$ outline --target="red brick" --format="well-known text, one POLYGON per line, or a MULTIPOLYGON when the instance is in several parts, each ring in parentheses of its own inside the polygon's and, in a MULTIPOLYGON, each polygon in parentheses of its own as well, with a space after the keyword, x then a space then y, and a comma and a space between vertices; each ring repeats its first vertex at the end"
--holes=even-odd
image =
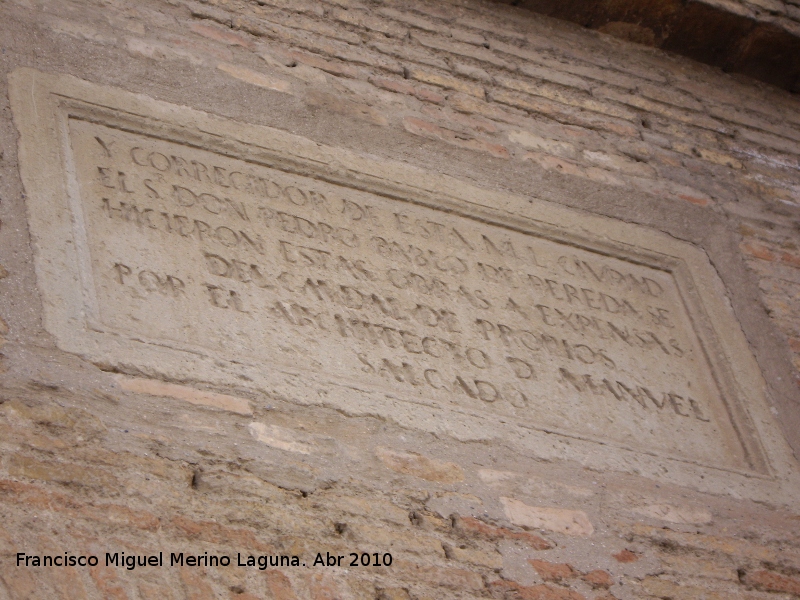
POLYGON ((675 106, 701 112, 706 110, 706 107, 693 96, 669 86, 658 85, 654 85, 646 83, 638 83, 636 88, 639 93, 651 99, 675 106))
POLYGON ((609 68, 599 68, 574 61, 564 61, 549 57, 544 53, 493 40, 491 44, 493 50, 508 54, 525 59, 524 65, 538 65, 549 68, 549 71, 555 75, 570 73, 582 79, 589 79, 615 85, 622 88, 635 89, 640 81, 635 79, 609 68))
POLYGON ((454 74, 467 78, 490 84, 493 83, 493 78, 488 72, 481 68, 455 61, 454 60, 452 66, 454 74))
POLYGON ((190 0, 190 1, 183 3, 189 10, 193 17, 212 20, 217 22, 226 26, 230 26, 233 18, 233 14, 225 10, 190 0))
POLYGON ((781 254, 781 262, 784 263, 791 265, 789 266, 800 268, 800 256, 786 252, 781 254))
POLYGON ((608 572, 600 569, 598 569, 587 573, 582 576, 582 579, 588 583, 594 588, 604 588, 606 589, 613 585, 613 580, 608 572))
POLYGON ((591 112, 542 97, 529 95, 518 92, 501 89, 497 89, 491 92, 491 97, 494 101, 544 115, 560 122, 603 131, 609 131, 625 137, 636 137, 640 134, 638 128, 631 122, 591 112))
POLYGON ((510 153, 504 146, 473 137, 466 137, 460 133, 414 117, 406 117, 404 120, 404 128, 411 133, 432 139, 437 139, 465 148, 489 153, 498 158, 510 158, 510 153))
POLYGON ((441 73, 417 67, 409 68, 407 72, 410 78, 421 82, 466 93, 479 98, 485 98, 485 91, 482 85, 449 75, 445 73, 441 73))
POLYGON ((391 43, 374 40, 369 42, 368 46, 383 54, 396 57, 406 61, 432 66, 444 70, 449 69, 449 65, 438 56, 424 49, 420 49, 396 43, 391 43))
POLYGON ((322 54, 326 54, 344 61, 358 64, 362 64, 387 71, 392 73, 403 74, 403 69, 395 60, 387 60, 380 54, 369 51, 362 47, 356 47, 346 43, 326 39, 315 36, 305 46, 310 50, 322 54))
POLYGON ((274 570, 268 570, 265 575, 267 580, 267 585, 272 597, 275 600, 297 600, 290 581, 287 576, 280 571, 274 570))
POLYGON ((556 588, 546 584, 530 586, 524 586, 515 582, 502 580, 498 580, 489 584, 489 587, 495 597, 505 600, 586 600, 582 594, 574 591, 562 588, 556 588))
POLYGON ((711 130, 726 135, 733 135, 733 129, 718 120, 701 113, 685 110, 656 101, 650 100, 636 93, 619 92, 610 88, 594 88, 593 95, 598 98, 616 101, 652 114, 660 115, 668 119, 711 130))
POLYGON ((486 47, 487 41, 483 35, 460 29, 450 28, 448 31, 450 35, 453 39, 477 46, 482 47, 486 47))
POLYGON ((391 92, 396 92, 399 94, 408 94, 410 97, 415 95, 415 87, 407 81, 396 79, 387 79, 384 77, 370 77, 369 82, 373 85, 391 92))
POLYGON ((690 149, 695 146, 710 148, 720 147, 720 141, 726 139, 715 132, 693 127, 667 119, 659 118, 652 118, 647 120, 648 127, 643 129, 649 134, 654 134, 668 138, 670 143, 669 147, 677 146, 690 149))
POLYGON ((542 97, 552 101, 616 118, 634 122, 638 122, 638 116, 631 110, 614 102, 600 100, 582 91, 560 85, 514 77, 496 77, 495 81, 504 87, 536 97, 542 97))
POLYGON ((770 571, 764 570, 760 570, 755 572, 747 573, 744 578, 744 582, 748 585, 760 590, 771 592, 786 593, 800 596, 800 579, 786 576, 770 571))
POLYGON ((441 103, 445 100, 444 96, 431 90, 425 88, 411 83, 406 80, 389 79, 380 77, 373 77, 369 79, 372 84, 390 91, 411 95, 428 102, 441 103))
POLYGON ((205 579, 204 573, 194 568, 184 567, 180 569, 180 577, 185 589, 186 595, 186 600, 216 600, 216 596, 212 587, 205 579))
POLYGON ((415 15, 390 8, 381 8, 377 12, 386 17, 429 32, 437 33, 442 31, 442 24, 433 22, 415 15))
MULTIPOLYGON (((336 24, 331 24, 327 22, 297 14, 290 14, 280 11, 260 11, 258 21, 275 30, 279 28, 283 29, 283 34, 294 35, 296 38, 306 36, 320 38, 330 38, 352 44, 357 45, 361 43, 360 35, 336 24)), ((233 22, 234 26, 250 27, 255 19, 236 17, 233 22)))
POLYGON ((450 111, 445 112, 438 108, 428 107, 429 113, 437 118, 442 118, 454 123, 457 126, 468 127, 468 128, 487 133, 497 133, 499 130, 497 125, 491 121, 478 116, 472 116, 450 111))
MULTIPOLYGON (((328 38, 325 31, 314 31, 308 32, 268 22, 263 19, 241 18, 236 21, 236 26, 257 36, 277 39, 287 46, 296 46, 318 54, 326 55, 350 63, 363 64, 390 72, 402 74, 404 69, 395 61, 386 59, 380 54, 368 50, 360 45, 362 40, 358 35, 352 34, 353 38, 343 41, 328 38)), ((338 32, 350 33, 341 28, 336 28, 338 32)))
POLYGON ((192 31, 210 39, 229 45, 237 45, 252 50, 255 48, 254 42, 243 34, 217 24, 211 21, 197 22, 191 23, 189 27, 192 31))
POLYGON ((762 98, 750 93, 752 91, 739 86, 735 90, 727 81, 722 85, 709 85, 710 80, 706 78, 699 80, 690 79, 679 77, 674 80, 675 86, 690 93, 696 97, 703 98, 707 103, 712 114, 715 110, 722 111, 729 109, 739 111, 730 107, 735 105, 771 118, 769 107, 776 105, 766 101, 762 98))
MULTIPOLYGON (((437 18, 449 23, 453 21, 454 14, 453 5, 448 2, 419 2, 414 4, 414 10, 428 16, 437 18)), ((398 6, 398 4, 395 0, 391 0, 393 5, 398 6)), ((401 6, 407 6, 408 4, 404 2, 401 6)))
POLYGON ((332 10, 330 16, 341 22, 381 33, 389 37, 404 37, 407 31, 405 27, 399 25, 391 21, 375 16, 364 10, 352 9, 354 10, 332 10))
POLYGON ((689 202, 698 206, 706 206, 710 204, 710 201, 706 198, 699 196, 688 194, 679 194, 678 197, 689 202))
POLYGON ((728 106, 722 106, 711 103, 708 110, 711 115, 724 120, 728 120, 740 125, 746 125, 754 129, 766 131, 783 137, 792 139, 796 141, 800 141, 800 134, 797 129, 793 127, 784 120, 782 120, 778 123, 773 123, 752 113, 728 106))
POLYGON ((307 94, 306 99, 309 105, 319 107, 334 113, 366 121, 376 125, 384 126, 388 125, 388 119, 377 110, 369 105, 332 94, 318 91, 312 91, 307 94))
POLYGON ((728 151, 740 156, 745 155, 750 164, 754 164, 765 165, 773 169, 772 173, 779 172, 785 172, 786 169, 800 169, 800 158, 792 155, 767 149, 763 147, 750 144, 745 140, 738 139, 724 139, 720 140, 722 146, 728 151))
POLYGON ((545 550, 553 548, 553 544, 540 536, 527 532, 518 532, 502 527, 495 527, 473 517, 458 517, 455 522, 456 529, 464 533, 481 535, 493 540, 502 539, 506 539, 522 541, 531 547, 537 550, 545 550))
POLYGON ((553 563, 548 561, 537 559, 529 559, 528 561, 541 577, 544 581, 553 582, 559 582, 576 576, 577 574, 571 565, 564 563, 553 563))
POLYGON ((436 120, 452 124, 455 129, 462 129, 466 128, 469 131, 479 131, 483 133, 496 133, 500 131, 499 124, 479 116, 464 114, 450 110, 444 109, 438 106, 423 106, 421 112, 426 116, 436 120))
MULTIPOLYGON (((600 71, 616 71, 625 73, 662 84, 666 84, 668 80, 663 74, 659 64, 653 61, 641 60, 631 60, 631 55, 627 52, 615 52, 606 43, 594 45, 580 43, 569 45, 570 55, 578 59, 602 67, 600 71)), ((572 39, 576 41, 586 39, 581 36, 572 39)), ((639 55, 639 59, 645 59, 644 55, 639 55)))
POLYGON ((742 242, 740 245, 740 249, 747 254, 756 258, 767 261, 774 261, 779 257, 770 250, 767 246, 753 242, 742 242))
POLYGON ((512 63, 505 60, 486 48, 476 46, 472 44, 459 42, 440 35, 434 36, 413 32, 411 37, 424 46, 453 54, 464 56, 499 67, 513 71, 517 67, 512 63))
POLYGON ((764 147, 780 151, 785 153, 791 156, 797 152, 797 142, 785 138, 761 131, 752 129, 745 127, 741 127, 736 129, 741 137, 749 141, 764 147))
POLYGON ((290 49, 285 54, 298 62, 338 76, 343 76, 353 78, 363 78, 366 73, 363 69, 356 68, 349 64, 338 60, 328 60, 318 55, 294 49, 290 49))
POLYGON ((638 555, 634 553, 627 549, 624 549, 619 552, 611 556, 621 563, 630 563, 638 561, 639 559, 638 555))
POLYGON ((521 124, 531 121, 522 111, 512 108, 508 108, 502 105, 476 98, 466 94, 456 93, 448 96, 448 101, 452 108, 463 113, 478 114, 491 119, 502 122, 516 124, 521 124))
POLYGON ((585 78, 567 74, 561 69, 552 69, 534 64, 526 63, 520 66, 520 71, 526 75, 533 78, 559 84, 568 87, 579 89, 585 91, 589 91, 592 86, 592 82, 587 82, 585 78))

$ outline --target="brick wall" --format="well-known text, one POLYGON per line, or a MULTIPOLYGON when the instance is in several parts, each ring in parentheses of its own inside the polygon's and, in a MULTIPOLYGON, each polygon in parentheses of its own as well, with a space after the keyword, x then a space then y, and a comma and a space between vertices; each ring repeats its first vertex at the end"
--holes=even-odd
MULTIPOLYGON (((570 466, 518 461, 503 443, 490 450, 426 438, 413 444, 408 433, 377 419, 350 419, 333 411, 300 409, 279 401, 252 417, 180 403, 162 384, 137 386, 160 396, 125 391, 127 380, 87 391, 74 389, 86 379, 61 384, 39 382, 5 389, 2 416, 3 475, 0 487, 5 519, 0 527, 2 593, 11 598, 311 598, 521 598, 578 600, 584 598, 793 598, 800 594, 800 551, 795 512, 645 481, 630 475, 601 474, 570 466), (237 556, 298 555, 313 559, 318 553, 349 557, 349 552, 392 553, 391 567, 320 568, 194 567, 124 569, 104 566, 104 553, 149 554, 155 551, 237 556), (22 549, 29 554, 96 554, 102 561, 96 568, 17 569, 14 554, 22 549)), ((70 378, 67 365, 53 376, 70 378)))
MULTIPOLYGON (((389 421, 300 406, 243 389, 217 389, 114 376, 57 350, 42 327, 4 75, 20 65, 63 72, 248 122, 276 126, 324 143, 410 163, 465 179, 661 229, 704 248, 720 271, 784 423, 796 419, 800 362, 800 101, 791 94, 675 57, 508 7, 476 1, 141 0, 6 0, 0 3, 2 56, 2 191, 0 195, 0 333, 4 340, 0 398, 0 598, 141 598, 420 599, 800 598, 800 507, 773 506, 661 483, 635 476, 534 460, 501 442, 489 447, 406 430, 389 421), (110 567, 28 570, 15 567, 15 553, 150 553, 154 550, 242 555, 391 552, 392 567, 123 569, 110 567)), ((791 3, 763 8, 794 15, 791 3)))

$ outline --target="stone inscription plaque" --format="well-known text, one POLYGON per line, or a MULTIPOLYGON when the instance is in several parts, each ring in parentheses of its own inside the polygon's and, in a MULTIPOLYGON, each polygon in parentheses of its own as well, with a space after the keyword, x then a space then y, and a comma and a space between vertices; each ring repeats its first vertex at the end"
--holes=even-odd
POLYGON ((91 325, 98 331, 137 337, 188 351, 206 351, 229 359, 313 370, 446 409, 462 408, 499 415, 532 426, 605 440, 695 460, 742 462, 741 449, 726 444, 730 431, 720 398, 671 273, 497 226, 162 140, 71 118, 68 135, 74 158, 96 313, 91 325))
POLYGON ((617 238, 594 230, 591 219, 561 210, 560 224, 514 214, 513 205, 494 205, 499 196, 463 185, 446 197, 447 182, 431 184, 410 172, 406 189, 396 183, 405 168, 394 164, 394 184, 344 165, 333 149, 309 157, 316 146, 277 132, 282 144, 257 146, 225 137, 224 125, 197 127, 195 122, 168 122, 169 113, 143 116, 58 97, 54 130, 42 134, 58 138, 54 175, 64 181, 63 196, 53 199, 52 216, 35 217, 36 201, 31 205, 33 229, 55 218, 66 243, 65 278, 40 251, 38 270, 50 308, 48 326, 65 346, 102 362, 127 365, 176 378, 249 385, 269 391, 292 389, 300 401, 347 406, 349 396, 361 398, 358 412, 418 414, 420 428, 455 431, 461 422, 477 423, 534 447, 576 444, 593 452, 652 457, 655 464, 680 463, 750 473, 768 469, 746 411, 742 409, 696 284, 697 269, 660 244, 665 236, 620 223, 617 238))

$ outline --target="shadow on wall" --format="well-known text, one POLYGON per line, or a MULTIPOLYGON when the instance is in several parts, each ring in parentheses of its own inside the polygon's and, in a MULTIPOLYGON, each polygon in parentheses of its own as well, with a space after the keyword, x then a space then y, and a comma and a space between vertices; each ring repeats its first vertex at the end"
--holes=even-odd
MULTIPOLYGON (((732 7, 740 10, 738 14, 698 1, 674 0, 620 0, 615 2, 582 0, 493 0, 499 3, 514 5, 612 35, 619 38, 673 52, 722 69, 727 72, 739 73, 796 93, 800 93, 800 39, 781 25, 781 17, 756 9, 748 9, 745 5, 732 7)), ((800 25, 785 17, 784 23, 800 32, 800 25)))

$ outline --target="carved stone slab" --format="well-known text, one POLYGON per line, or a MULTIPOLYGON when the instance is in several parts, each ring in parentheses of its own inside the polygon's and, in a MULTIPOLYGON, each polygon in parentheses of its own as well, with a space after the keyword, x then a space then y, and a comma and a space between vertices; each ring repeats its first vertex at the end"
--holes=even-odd
POLYGON ((501 438, 540 457, 569 459, 710 486, 712 481, 769 480, 788 468, 785 444, 765 409, 761 377, 730 309, 720 282, 702 250, 652 230, 568 210, 539 201, 483 190, 401 164, 374 161, 272 129, 250 126, 73 79, 25 70, 12 75, 14 116, 21 133, 21 161, 47 327, 62 348, 101 363, 171 378, 249 387, 305 404, 329 405, 356 414, 377 414, 407 426, 472 440, 501 438))

